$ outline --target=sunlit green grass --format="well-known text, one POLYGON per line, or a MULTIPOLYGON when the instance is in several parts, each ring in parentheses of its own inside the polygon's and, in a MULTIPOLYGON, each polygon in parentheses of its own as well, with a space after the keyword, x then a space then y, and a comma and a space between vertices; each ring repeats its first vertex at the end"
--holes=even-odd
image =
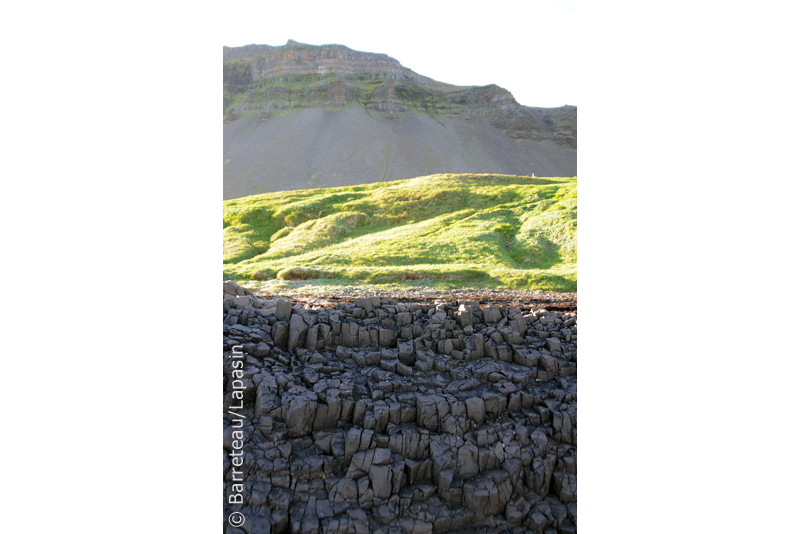
POLYGON ((331 284, 367 283, 385 286, 428 285, 440 288, 499 288, 568 291, 577 291, 577 178, 534 178, 513 176, 463 175, 435 175, 413 179, 356 186, 271 193, 225 201, 223 205, 224 245, 223 249, 224 279, 240 280, 269 280, 328 279, 331 284))

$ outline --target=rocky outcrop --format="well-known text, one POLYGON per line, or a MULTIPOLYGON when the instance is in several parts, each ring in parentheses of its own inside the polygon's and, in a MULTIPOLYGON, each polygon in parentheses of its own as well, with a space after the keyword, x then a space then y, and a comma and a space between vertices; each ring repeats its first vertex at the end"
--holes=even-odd
POLYGON ((348 75, 371 73, 380 73, 383 79, 405 79, 419 85, 444 90, 457 87, 422 76, 403 66, 395 59, 385 54, 356 51, 342 45, 333 44, 318 46, 299 43, 290 39, 284 46, 274 47, 267 45, 250 45, 242 47, 223 47, 223 59, 225 63, 246 59, 250 61, 253 81, 266 80, 290 76, 338 74, 348 75))
POLYGON ((381 297, 364 298, 327 308, 259 298, 232 282, 225 282, 223 301, 224 472, 225 518, 237 511, 247 519, 240 529, 227 525, 227 533, 286 533, 576 532, 577 519, 577 315, 470 301, 399 303, 381 297))
POLYGON ((378 111, 388 112, 394 114, 401 112, 406 112, 407 108, 397 96, 396 91, 396 85, 394 81, 388 81, 387 83, 374 89, 370 96, 370 100, 365 105, 367 109, 378 111))

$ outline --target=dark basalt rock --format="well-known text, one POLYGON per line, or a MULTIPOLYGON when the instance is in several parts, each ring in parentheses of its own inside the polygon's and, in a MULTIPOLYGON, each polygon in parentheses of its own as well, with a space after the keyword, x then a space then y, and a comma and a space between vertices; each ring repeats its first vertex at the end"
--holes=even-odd
POLYGON ((225 490, 225 517, 237 510, 247 518, 240 530, 228 525, 226 532, 296 533, 576 532, 577 517, 577 315, 472 302, 458 306, 443 302, 400 303, 383 298, 364 298, 332 308, 292 306, 289 302, 264 300, 232 282, 225 282, 223 301, 223 475, 225 490), (237 483, 242 503, 227 502, 237 483))

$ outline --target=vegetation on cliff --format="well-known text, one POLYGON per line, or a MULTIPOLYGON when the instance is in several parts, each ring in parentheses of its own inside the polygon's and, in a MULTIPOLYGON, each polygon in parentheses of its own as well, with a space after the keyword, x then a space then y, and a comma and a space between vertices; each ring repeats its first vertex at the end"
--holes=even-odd
POLYGON ((558 108, 536 108, 519 105, 510 92, 496 85, 462 87, 435 81, 405 68, 396 60, 385 55, 354 51, 341 45, 314 46, 290 41, 283 47, 251 46, 223 49, 223 120, 225 124, 258 114, 262 122, 270 119, 272 110, 297 111, 307 108, 336 108, 362 106, 368 110, 385 113, 391 118, 396 118, 398 113, 413 112, 436 118, 486 116, 491 118, 491 124, 512 139, 548 140, 573 150, 577 149, 577 109, 573 106, 558 108))
POLYGON ((536 178, 502 175, 442 174, 412 179, 355 186, 268 193, 223 202, 224 247, 223 252, 223 278, 241 281, 250 280, 323 278, 332 284, 363 283, 400 286, 424 285, 437 288, 486 287, 556 291, 575 291, 577 287, 577 183, 575 178, 536 178))

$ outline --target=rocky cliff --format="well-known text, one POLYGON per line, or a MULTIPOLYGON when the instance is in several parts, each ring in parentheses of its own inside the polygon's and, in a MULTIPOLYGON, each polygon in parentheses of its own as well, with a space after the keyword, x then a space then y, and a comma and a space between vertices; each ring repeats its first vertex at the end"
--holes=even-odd
POLYGON ((224 468, 225 518, 238 513, 246 520, 240 529, 227 525, 227 533, 368 533, 427 534, 433 532, 541 532, 552 533, 577 532, 577 314, 549 313, 543 309, 467 301, 401 303, 376 296, 325 307, 261 299, 230 281, 224 283, 223 302, 224 468))
POLYGON ((283 46, 254 45, 223 49, 224 194, 226 199, 260 192, 363 183, 447 172, 478 172, 549 176, 576 176, 577 110, 573 105, 560 108, 535 108, 519 105, 509 91, 495 85, 480 87, 457 87, 417 74, 387 55, 355 51, 340 45, 313 46, 290 41, 283 46), (322 141, 335 136, 348 145, 332 149, 322 141), (358 150, 367 143, 366 153, 358 150))

